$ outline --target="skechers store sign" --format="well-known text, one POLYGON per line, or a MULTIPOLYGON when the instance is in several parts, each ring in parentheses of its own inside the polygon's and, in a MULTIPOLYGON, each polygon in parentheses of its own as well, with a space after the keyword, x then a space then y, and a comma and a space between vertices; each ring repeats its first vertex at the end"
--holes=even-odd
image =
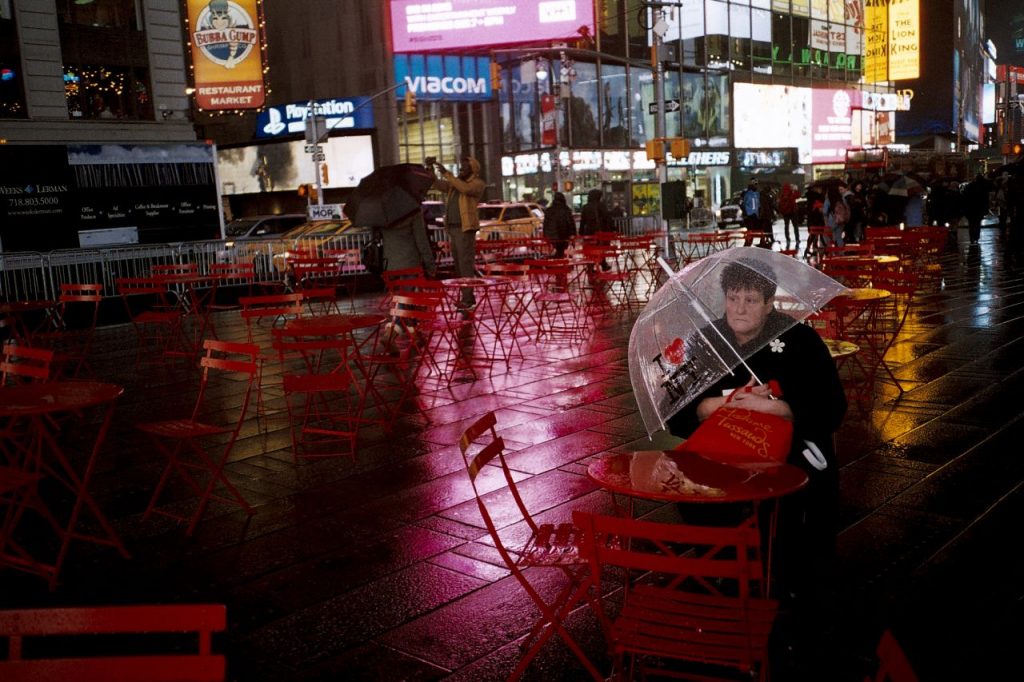
MULTIPOLYGON (((346 99, 336 99, 314 100, 315 113, 324 116, 327 120, 327 128, 332 131, 338 130, 371 129, 375 127, 372 109, 368 103, 369 97, 357 97, 346 99)), ((262 138, 301 134, 305 132, 305 120, 309 114, 309 100, 285 105, 268 107, 257 116, 256 136, 262 138)))
POLYGON ((396 81, 399 85, 395 92, 399 99, 404 97, 407 90, 411 91, 419 101, 486 101, 491 99, 493 93, 490 80, 490 58, 480 57, 403 54, 395 54, 394 59, 396 81))

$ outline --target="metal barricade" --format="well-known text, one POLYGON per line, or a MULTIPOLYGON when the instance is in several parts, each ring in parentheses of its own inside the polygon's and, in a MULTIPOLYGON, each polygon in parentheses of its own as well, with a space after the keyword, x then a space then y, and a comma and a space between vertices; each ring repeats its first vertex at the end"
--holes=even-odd
POLYGON ((103 257, 103 251, 99 249, 64 249, 50 252, 46 257, 50 278, 53 288, 54 295, 59 293, 60 285, 65 283, 84 284, 103 284, 103 295, 112 297, 116 293, 103 257))
POLYGON ((37 252, 17 252, 9 254, 0 254, 0 298, 9 301, 34 300, 53 300, 53 288, 44 254, 37 252))

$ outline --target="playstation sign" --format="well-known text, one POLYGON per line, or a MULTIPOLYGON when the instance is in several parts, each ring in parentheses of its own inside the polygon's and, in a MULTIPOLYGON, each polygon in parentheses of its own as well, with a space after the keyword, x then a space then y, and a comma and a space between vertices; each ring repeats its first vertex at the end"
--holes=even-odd
MULTIPOLYGON (((367 97, 357 97, 345 99, 313 100, 314 113, 325 118, 328 134, 335 131, 373 129, 375 125, 372 108, 367 97)), ((285 105, 269 106, 257 115, 256 137, 263 138, 305 134, 305 119, 310 115, 310 101, 304 101, 285 105)))

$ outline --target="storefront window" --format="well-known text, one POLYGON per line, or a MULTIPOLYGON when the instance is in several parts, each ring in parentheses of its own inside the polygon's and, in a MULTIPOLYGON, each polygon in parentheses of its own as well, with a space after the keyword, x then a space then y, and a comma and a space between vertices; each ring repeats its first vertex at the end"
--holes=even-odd
POLYGON ((629 94, 626 67, 617 65, 602 64, 601 71, 601 133, 604 147, 624 147, 629 146, 628 133, 628 118, 629 94))
POLYGON ((24 118, 28 115, 25 103, 22 72, 16 26, 14 21, 10 0, 0 0, 0 118, 24 118))
POLYGON ((793 51, 791 16, 784 14, 774 14, 772 22, 772 43, 771 47, 772 61, 772 73, 779 75, 792 75, 793 51))
POLYGON ((70 117, 98 119, 107 118, 153 120, 154 114, 149 78, 148 52, 138 4, 135 0, 102 0, 81 4, 72 0, 59 0, 57 4, 64 70, 65 94, 70 117))
POLYGON ((638 147, 644 145, 649 137, 653 137, 653 119, 649 120, 644 98, 653 92, 653 76, 651 70, 631 67, 629 71, 631 99, 630 106, 631 110, 630 119, 630 137, 628 145, 632 147, 638 147))
POLYGON ((578 148, 583 147, 596 147, 598 143, 599 82, 597 78, 596 65, 578 62, 569 66, 569 70, 562 82, 562 88, 569 87, 570 97, 561 99, 566 110, 569 132, 565 141, 566 145, 578 148))
POLYGON ((138 0, 58 0, 57 5, 59 17, 62 23, 99 27, 140 29, 139 23, 138 0))

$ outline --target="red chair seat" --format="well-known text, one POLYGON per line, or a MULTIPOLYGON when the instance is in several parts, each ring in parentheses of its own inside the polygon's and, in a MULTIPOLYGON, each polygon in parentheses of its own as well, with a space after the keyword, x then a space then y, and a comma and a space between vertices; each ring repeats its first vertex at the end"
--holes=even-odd
POLYGON ((233 426, 229 427, 216 426, 188 420, 170 420, 166 421, 142 424, 137 427, 146 433, 172 439, 178 438, 182 439, 195 438, 233 431, 233 426))

